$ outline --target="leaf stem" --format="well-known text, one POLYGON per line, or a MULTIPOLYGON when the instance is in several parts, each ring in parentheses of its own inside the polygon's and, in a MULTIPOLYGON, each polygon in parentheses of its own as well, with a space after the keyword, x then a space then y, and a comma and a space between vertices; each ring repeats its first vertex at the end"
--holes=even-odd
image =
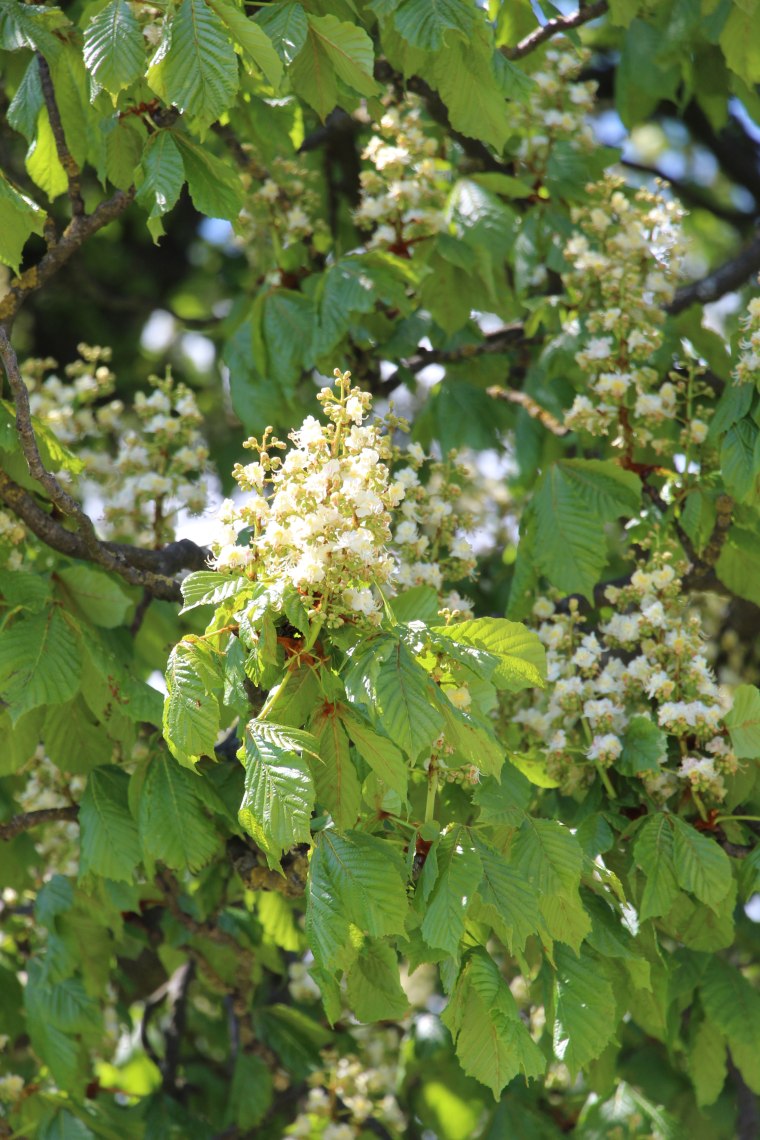
POLYGON ((435 801, 438 789, 438 773, 437 756, 431 756, 428 772, 428 787, 425 810, 424 822, 432 821, 435 817, 435 801))
POLYGON ((616 792, 606 771, 602 765, 597 761, 593 761, 607 793, 611 799, 617 799, 616 792))
POLYGON ((713 822, 714 826, 727 821, 750 822, 760 822, 760 816, 754 815, 736 815, 728 814, 726 815, 721 815, 714 818, 713 822))
POLYGON ((708 815, 704 805, 699 794, 696 790, 692 789, 692 797, 703 822, 708 822, 708 815))

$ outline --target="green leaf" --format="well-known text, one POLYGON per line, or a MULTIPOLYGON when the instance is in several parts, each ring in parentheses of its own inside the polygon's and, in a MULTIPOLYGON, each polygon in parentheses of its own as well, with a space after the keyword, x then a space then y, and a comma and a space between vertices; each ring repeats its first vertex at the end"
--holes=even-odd
POLYGON ((475 840, 475 848, 482 865, 482 877, 478 887, 478 893, 482 902, 485 915, 497 935, 512 953, 521 953, 524 949, 527 938, 542 929, 542 919, 535 890, 505 856, 480 840, 475 840))
POLYGON ((612 987, 606 977, 603 963, 597 958, 579 957, 562 948, 556 950, 557 983, 556 996, 556 1019, 554 1027, 554 1051, 557 1058, 565 1063, 572 1074, 577 1074, 591 1061, 599 1057, 613 1037, 617 1024, 617 1007, 612 987))
POLYGON ((282 852, 295 844, 310 842, 310 821, 315 799, 314 786, 307 762, 299 753, 306 747, 310 750, 316 746, 313 736, 289 728, 251 719, 245 730, 242 757, 246 771, 244 795, 239 814, 241 824, 266 853, 270 867, 278 868, 282 852))
POLYGON ((220 841, 206 812, 203 792, 204 784, 200 778, 171 760, 163 751, 151 758, 141 787, 138 805, 138 829, 144 855, 151 860, 164 862, 169 868, 197 871, 220 851, 220 841))
POLYGON ((200 605, 212 605, 217 606, 222 602, 246 592, 255 593, 262 588, 241 575, 230 576, 213 571, 198 571, 190 574, 181 582, 181 589, 184 605, 180 612, 182 615, 200 605))
POLYGON ((207 147, 201 147, 184 133, 174 132, 174 137, 181 153, 190 196, 197 210, 208 217, 225 219, 233 222, 237 220, 243 205, 243 191, 238 174, 229 163, 214 156, 207 147))
POLYGON ((259 1056, 241 1051, 237 1055, 231 1086, 229 1090, 229 1103, 225 1122, 236 1125, 241 1130, 246 1132, 256 1127, 268 1112, 273 1098, 272 1077, 266 1064, 259 1056))
POLYGON ((375 940, 366 940, 346 975, 347 996, 353 1013, 361 1023, 403 1018, 409 1007, 409 1002, 400 984, 398 963, 395 952, 387 942, 375 940))
POLYGON ((464 44, 457 42, 444 46, 432 60, 432 71, 436 88, 448 109, 452 127, 469 137, 482 140, 501 151, 510 133, 509 117, 503 92, 493 73, 492 60, 493 51, 475 43, 464 44))
POLYGON ((391 739, 413 762, 437 738, 443 727, 443 717, 436 707, 438 691, 426 671, 417 662, 402 643, 396 641, 387 657, 379 663, 375 683, 375 706, 372 711, 374 716, 391 739))
POLYGON ((357 771, 351 757, 348 737, 336 706, 331 706, 329 711, 321 707, 309 725, 316 739, 319 758, 312 766, 317 800, 331 815, 338 829, 342 831, 356 824, 360 812, 361 787, 357 771))
POLYGON ((271 40, 259 23, 248 17, 230 0, 209 0, 210 5, 228 28, 235 42, 239 46, 244 61, 249 69, 252 66, 262 71, 274 88, 279 88, 283 73, 282 64, 271 40))
POLYGON ((130 813, 128 802, 129 777, 122 769, 110 765, 97 768, 90 773, 80 804, 79 820, 81 832, 80 878, 93 874, 119 881, 132 882, 135 868, 142 858, 137 827, 130 813))
POLYGON ((43 190, 52 201, 67 189, 68 181, 65 171, 58 158, 55 142, 46 107, 42 108, 38 117, 36 136, 30 147, 26 157, 25 165, 30 178, 43 190))
POLYGON ((136 201, 148 211, 150 220, 158 218, 173 208, 178 199, 185 180, 185 170, 181 154, 175 140, 174 132, 167 130, 159 130, 151 135, 143 153, 138 172, 139 187, 136 196, 136 201))
POLYGON ((629 128, 649 115, 660 101, 674 98, 681 75, 681 68, 675 63, 661 64, 662 32, 657 26, 635 18, 629 25, 622 41, 622 51, 615 79, 615 102, 617 110, 625 126, 629 128))
POLYGON ((458 956, 460 941, 464 933, 466 911, 483 873, 480 858, 466 829, 455 826, 441 841, 436 850, 438 874, 427 903, 421 927, 422 936, 430 947, 442 949, 451 957, 458 956))
POLYGON ((398 31, 412 46, 424 51, 435 52, 442 47, 447 32, 453 32, 466 41, 472 32, 477 11, 468 0, 407 0, 402 0, 394 12, 393 21, 398 31))
POLYGON ((84 64, 97 82, 114 96, 143 75, 146 66, 145 43, 139 23, 128 0, 112 0, 87 23, 84 33, 84 64))
POLYGON ((354 711, 345 706, 341 706, 341 717, 351 740, 359 753, 380 780, 406 800, 408 775, 408 767, 401 752, 389 738, 377 732, 361 717, 354 711))
POLYGON ((19 191, 0 172, 0 262, 10 267, 14 273, 18 273, 24 246, 32 233, 41 234, 43 230, 45 215, 34 201, 19 191))
POLYGON ((310 298, 291 290, 277 289, 266 296, 264 303, 262 325, 266 349, 266 360, 260 362, 262 374, 276 375, 278 384, 286 389, 294 387, 302 374, 311 344, 315 319, 314 305, 310 298))
POLYGON ((488 678, 495 687, 510 692, 516 692, 531 686, 544 687, 546 676, 546 657, 544 648, 535 632, 527 629, 524 625, 501 618, 481 618, 461 622, 445 627, 433 627, 433 631, 452 640, 482 649, 497 658, 498 664, 488 678))
POLYGON ((350 945, 350 925, 355 926, 372 938, 402 934, 408 905, 401 861, 387 842, 362 832, 350 831, 343 835, 328 829, 316 835, 307 888, 306 932, 317 964, 329 970, 340 963, 350 945))
POLYGON ((635 860, 644 872, 645 881, 640 910, 641 920, 665 914, 670 910, 678 895, 678 878, 674 861, 674 831, 671 817, 666 813, 659 813, 647 819, 640 830, 634 849, 635 860))
POLYGON ((214 757, 214 748, 220 728, 220 714, 217 691, 222 685, 221 662, 216 659, 214 652, 208 644, 188 637, 175 646, 170 655, 166 673, 167 695, 164 702, 163 719, 164 737, 173 756, 183 764, 192 768, 203 755, 214 757))
POLYGON ((306 43, 309 27, 305 11, 301 3, 288 2, 276 4, 258 11, 256 21, 264 30, 273 43, 279 55, 286 65, 290 65, 306 43))
POLYGON ((73 701, 55 705, 48 709, 43 725, 42 737, 49 760, 66 773, 85 773, 99 765, 108 763, 112 758, 114 743, 106 733, 106 725, 96 723, 81 694, 73 701))
POLYGON ((0 641, 0 693, 9 706, 9 712, 14 725, 24 712, 42 705, 54 705, 69 700, 79 689, 82 665, 79 639, 57 605, 44 612, 19 618, 3 631, 0 641))
POLYGON ((678 817, 672 817, 675 831, 673 852, 677 878, 680 886, 695 896, 701 902, 717 911, 731 890, 732 882, 732 870, 729 858, 717 842, 701 834, 678 817))
POLYGON ((649 716, 637 715, 630 718, 623 741, 623 750, 614 767, 627 776, 635 776, 647 771, 659 772, 662 764, 667 758, 667 736, 649 716))
POLYGON ((723 439, 720 454, 721 471, 728 491, 740 502, 752 498, 755 490, 757 472, 755 461, 755 451, 759 434, 757 426, 749 419, 743 419, 730 428, 723 439))
POLYGON ((535 818, 524 821, 514 845, 512 855, 514 865, 540 896, 577 892, 582 867, 583 853, 579 843, 569 830, 558 821, 535 818))
POLYGON ((473 796, 473 802, 479 807, 479 822, 503 824, 510 826, 519 826, 522 822, 533 793, 529 780, 508 761, 501 769, 499 781, 488 777, 480 781, 476 787, 473 796))
POLYGON ((103 571, 81 564, 76 564, 56 571, 55 578, 64 589, 58 589, 79 616, 102 628, 115 628, 123 624, 128 613, 132 607, 132 601, 116 580, 103 571))
POLYGON ((760 691, 753 685, 739 685, 735 690, 732 708, 724 718, 724 722, 729 732, 733 749, 738 759, 755 759, 760 757, 760 691))
POLYGON ((720 44, 728 66, 751 87, 760 81, 760 48, 757 37, 757 5, 745 2, 731 5, 729 14, 720 36, 720 44))
POLYGON ((738 1046, 756 1050, 758 1027, 760 1023, 760 996, 739 969, 714 955, 709 962, 699 991, 702 1004, 707 1016, 727 1039, 730 1047, 738 1046))
POLYGON ((716 572, 721 582, 734 594, 760 605, 760 538, 755 530, 743 528, 734 525, 730 529, 721 549, 720 555, 716 564, 716 572))
POLYGON ((361 95, 370 96, 378 94, 380 89, 373 77, 374 53, 371 39, 363 29, 354 24, 342 21, 333 15, 317 16, 307 14, 308 28, 306 42, 292 63, 289 74, 297 93, 311 105, 324 120, 338 103, 339 90, 336 77, 361 95))
POLYGON ((522 1022, 513 996, 495 964, 485 950, 478 948, 469 955, 460 973, 451 1000, 441 1016, 454 1038, 457 1056, 465 1072, 490 1088, 497 1100, 505 1086, 521 1072, 528 1080, 544 1076, 546 1060, 522 1022))
POLYGON ((44 103, 38 60, 33 56, 8 108, 7 118, 10 126, 15 130, 23 134, 27 142, 31 142, 35 134, 38 117, 44 103))
POLYGON ((713 1104, 721 1093, 727 1073, 726 1043, 724 1037, 708 1019, 703 1019, 699 1023, 691 1041, 691 1046, 687 1054, 689 1075, 694 1086, 697 1104, 702 1107, 713 1104))
POLYGON ((174 14, 148 70, 147 81, 159 97, 197 121, 199 125, 206 126, 215 121, 230 105, 237 91, 239 82, 237 58, 227 29, 220 19, 203 0, 182 0, 180 7, 174 14))
POLYGON ((639 511, 641 486, 638 476, 621 468, 612 461, 570 459, 556 462, 545 471, 535 493, 533 504, 536 526, 534 557, 543 573, 558 588, 569 593, 579 593, 593 601, 593 590, 607 561, 604 524, 620 516, 631 517, 639 511))

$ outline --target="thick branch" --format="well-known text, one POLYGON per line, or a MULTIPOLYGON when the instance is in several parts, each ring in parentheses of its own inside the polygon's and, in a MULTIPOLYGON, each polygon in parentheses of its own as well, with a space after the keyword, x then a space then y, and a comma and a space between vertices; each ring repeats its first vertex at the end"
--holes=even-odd
POLYGON ((8 291, 0 302, 0 325, 9 328, 26 298, 45 284, 70 258, 86 240, 125 211, 134 198, 135 190, 131 188, 126 191, 119 190, 111 197, 102 201, 91 215, 76 214, 58 240, 51 243, 49 249, 39 262, 12 280, 8 291))
POLYGON ((88 549, 81 534, 68 530, 40 505, 37 500, 0 470, 0 498, 43 543, 65 556, 91 562, 112 570, 128 583, 149 590, 154 598, 176 602, 182 598, 178 583, 170 576, 184 569, 202 569, 207 567, 208 552, 187 539, 173 543, 159 550, 147 550, 118 543, 98 543, 95 551, 88 549))
POLYGON ((695 303, 706 304, 714 301, 745 284, 750 278, 760 270, 760 232, 754 239, 737 255, 700 280, 683 287, 676 292, 674 299, 666 309, 669 314, 676 315, 695 303))
POLYGON ((43 95, 45 102, 58 158, 66 174, 68 181, 68 191, 73 217, 84 216, 84 204, 81 193, 80 176, 80 169, 71 153, 67 144, 48 63, 42 55, 38 54, 37 58, 43 95))
POLYGON ((510 60, 520 59, 554 36, 578 27, 604 14, 608 8, 607 0, 598 0, 589 5, 581 4, 577 12, 567 16, 558 17, 550 20, 544 25, 538 28, 512 47, 505 47, 501 49, 505 57, 510 60))
POLYGON ((64 821, 75 822, 80 811, 77 805, 63 807, 44 809, 22 813, 15 816, 5 823, 0 823, 0 840, 9 841, 18 835, 36 826, 50 822, 64 821))

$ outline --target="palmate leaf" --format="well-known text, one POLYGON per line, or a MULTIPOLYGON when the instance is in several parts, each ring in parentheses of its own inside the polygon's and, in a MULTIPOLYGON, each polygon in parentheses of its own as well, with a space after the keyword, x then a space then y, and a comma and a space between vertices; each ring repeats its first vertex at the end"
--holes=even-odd
POLYGON ((175 139, 181 153, 191 199, 197 210, 208 217, 225 219, 233 222, 238 218, 243 204, 243 192, 238 175, 229 164, 211 153, 208 149, 200 146, 187 135, 175 131, 175 139))
POLYGON ((217 692, 223 685, 221 665, 208 643, 189 638, 180 642, 172 651, 167 665, 166 678, 168 693, 164 701, 163 722, 165 740, 175 758, 188 767, 193 767, 203 755, 214 757, 214 748, 220 727, 220 712, 217 692))
POLYGON ((361 787, 358 774, 351 756, 348 736, 335 706, 327 710, 322 707, 311 721, 310 728, 316 739, 319 757, 312 765, 317 800, 330 814, 339 830, 344 830, 354 825, 359 815, 361 796, 361 787))
POLYGON ((84 63, 97 82, 114 96, 143 75, 146 66, 145 41, 138 21, 128 0, 112 0, 87 25, 84 32, 84 63))
POLYGON ((558 461, 550 466, 539 482, 533 501, 533 512, 536 523, 533 556, 540 569, 553 584, 563 591, 582 594, 592 601, 594 588, 607 561, 604 523, 621 516, 630 518, 639 510, 641 486, 638 476, 621 468, 612 461, 570 459, 558 461))
POLYGON ((184 605, 180 613, 183 614, 200 605, 218 605, 223 601, 249 591, 253 593, 262 588, 242 575, 226 575, 213 571, 198 571, 190 574, 181 582, 181 589, 184 605))
POLYGON ((80 643, 71 620, 65 617, 58 604, 45 611, 22 617, 4 630, 0 642, 0 695, 9 706, 8 711, 14 724, 24 713, 41 705, 54 705, 69 700, 79 689, 82 666, 80 643))
POLYGON ((457 980, 453 995, 442 1016, 454 1039, 457 1056, 465 1072, 490 1088, 497 1100, 504 1086, 521 1073, 529 1080, 544 1075, 546 1060, 521 1020, 515 1000, 493 961, 484 949, 477 949, 468 956, 457 980))
MULTIPOLYGON (((157 219, 173 208, 177 201, 185 180, 185 171, 182 157, 174 137, 174 133, 168 130, 158 130, 148 139, 138 171, 139 186, 136 197, 137 202, 149 211, 149 219, 157 219)), ((162 232, 153 230, 154 238, 162 232)))
POLYGON ((504 855, 480 840, 475 840, 475 848, 481 862, 482 876, 477 889, 486 919, 491 923, 495 932, 511 952, 522 952, 528 937, 542 929, 542 919, 535 890, 507 859, 504 855))
POLYGON ((479 855, 466 828, 456 827, 442 839, 436 850, 438 874, 427 901, 421 927, 422 936, 429 946, 444 950, 452 957, 458 956, 460 941, 464 933, 466 912, 483 873, 479 855))
POLYGON ((14 273, 18 271, 25 243, 32 233, 41 234, 44 223, 44 213, 35 202, 19 191, 0 172, 0 262, 10 267, 14 273))
POLYGON ((400 984, 397 955, 387 942, 376 940, 366 940, 347 973, 346 980, 347 994, 351 1009, 359 1021, 366 1022, 402 1018, 408 1010, 409 1002, 400 984))
POLYGON ((717 912, 734 886, 730 859, 716 841, 701 834, 678 817, 671 817, 675 831, 673 852, 677 878, 680 886, 695 896, 698 900, 717 912))
POLYGON ((525 820, 516 839, 512 852, 512 858, 515 866, 539 894, 552 895, 576 891, 579 884, 583 858, 582 850, 575 836, 561 822, 536 818, 525 820))
POLYGON ((688 1056, 689 1075, 694 1086, 697 1104, 701 1107, 713 1104, 721 1093, 727 1073, 726 1041, 724 1037, 708 1019, 704 1019, 698 1025, 693 1035, 688 1056))
POLYGON ((378 938, 402 933, 408 907, 402 862, 387 842, 362 832, 350 831, 343 835, 328 829, 316 835, 307 888, 306 932, 317 963, 328 970, 340 965, 350 948, 349 927, 354 925, 371 937, 378 938))
POLYGON ((314 783, 306 760, 299 754, 305 747, 314 752, 318 745, 311 734, 253 719, 246 727, 241 755, 246 770, 244 795, 239 814, 240 823, 265 852, 270 866, 277 869, 282 852, 295 844, 310 842, 310 822, 315 800, 314 783))
POLYGON ((362 95, 369 96, 378 94, 380 89, 373 77, 374 53, 371 39, 363 29, 352 23, 341 21, 334 15, 316 16, 307 14, 308 28, 306 42, 292 63, 289 74, 296 92, 312 106, 323 120, 338 103, 339 90, 336 77, 340 78, 347 86, 362 95))
POLYGON ((110 629, 122 625, 133 604, 131 600, 116 580, 103 571, 81 564, 77 564, 58 570, 55 575, 55 580, 64 599, 79 615, 97 626, 110 629))
POLYGON ((735 691, 731 710, 723 720, 729 731, 734 752, 739 759, 755 759, 760 757, 760 691, 753 685, 739 685, 735 691))
POLYGON ((169 758, 162 752, 149 760, 138 799, 138 829, 144 855, 148 860, 159 861, 174 869, 197 871, 219 851, 219 840, 212 822, 206 813, 203 795, 203 783, 201 779, 169 758))
POLYGON ((674 830, 670 819, 666 813, 650 817, 644 822, 634 848, 635 861, 645 873, 645 884, 641 901, 640 916, 642 920, 668 913, 678 894, 678 881, 674 860, 674 830))
POLYGON ((259 24, 249 17, 230 0, 210 0, 210 5, 228 28, 235 42, 240 48, 244 60, 249 69, 252 65, 262 71, 274 88, 279 87, 283 73, 282 63, 269 37, 259 24))
POLYGON ((478 11, 468 0, 406 0, 401 0, 392 16, 397 31, 413 46, 421 50, 433 52, 439 51, 448 32, 465 41, 470 37, 478 11))
POLYGON ((614 1035, 617 1022, 617 1008, 612 986, 606 977, 603 964, 599 959, 576 955, 559 947, 556 952, 557 982, 556 1003, 556 1019, 554 1027, 554 1051, 556 1056, 565 1063, 574 1075, 591 1061, 600 1056, 614 1035))
POLYGON ((148 82, 159 97, 197 121, 199 125, 206 126, 217 119, 229 106, 237 92, 239 81, 237 59, 228 30, 216 14, 203 0, 182 0, 151 63, 147 76, 148 82))
POLYGON ((395 642, 389 655, 379 663, 376 674, 373 712, 378 722, 393 741, 413 761, 437 738, 443 727, 443 717, 437 706, 437 689, 427 673, 401 642, 395 642))
POLYGON ((433 58, 431 71, 434 83, 448 110, 452 127, 469 137, 483 140, 501 151, 509 135, 509 121, 504 94, 493 72, 492 62, 493 48, 476 40, 465 43, 456 42, 445 45, 433 58))
POLYGON ((361 756, 371 768, 377 777, 404 799, 406 798, 409 770, 401 752, 389 738, 377 732, 357 713, 341 704, 340 715, 352 742, 361 756))
POLYGON ((308 32, 308 24, 305 10, 301 4, 294 1, 282 3, 263 8, 257 13, 256 20, 270 38, 283 62, 288 65, 292 63, 305 44, 308 32))
POLYGON ((532 686, 543 687, 546 679, 546 657, 545 650, 536 633, 527 629, 524 625, 501 618, 482 618, 460 622, 447 627, 434 627, 433 632, 449 639, 482 649, 497 658, 498 663, 488 678, 496 688, 513 692, 532 686))
POLYGON ((97 768, 90 773, 80 804, 79 820, 81 832, 80 878, 92 874, 119 881, 132 882, 135 868, 142 858, 137 826, 129 810, 128 799, 129 776, 122 769, 110 765, 97 768))
POLYGON ((714 955, 710 960, 699 990, 701 1002, 707 1016, 728 1040, 730 1048, 735 1046, 756 1050, 760 1024, 760 995, 738 969, 714 955))

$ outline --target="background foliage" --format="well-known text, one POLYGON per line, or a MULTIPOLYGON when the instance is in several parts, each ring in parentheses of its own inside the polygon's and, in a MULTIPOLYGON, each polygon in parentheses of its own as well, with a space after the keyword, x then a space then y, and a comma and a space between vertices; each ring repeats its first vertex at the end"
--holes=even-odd
POLYGON ((577 10, 521 0, 323 0, 1 3, 0 344, 7 380, 0 403, 0 1039, 0 1135, 40 1137, 520 1137, 757 1137, 759 1007, 757 959, 760 544, 758 527, 760 306, 751 300, 760 263, 760 47, 757 0, 598 0, 577 10), (293 442, 290 475, 243 452, 244 436, 298 429, 335 366, 352 371, 329 429, 309 422, 293 442), (318 515, 331 493, 329 573, 301 558, 313 538, 290 521, 318 515), (396 419, 367 427, 368 399, 411 420, 409 445, 396 419), (329 461, 341 464, 338 491, 318 491, 329 461))

